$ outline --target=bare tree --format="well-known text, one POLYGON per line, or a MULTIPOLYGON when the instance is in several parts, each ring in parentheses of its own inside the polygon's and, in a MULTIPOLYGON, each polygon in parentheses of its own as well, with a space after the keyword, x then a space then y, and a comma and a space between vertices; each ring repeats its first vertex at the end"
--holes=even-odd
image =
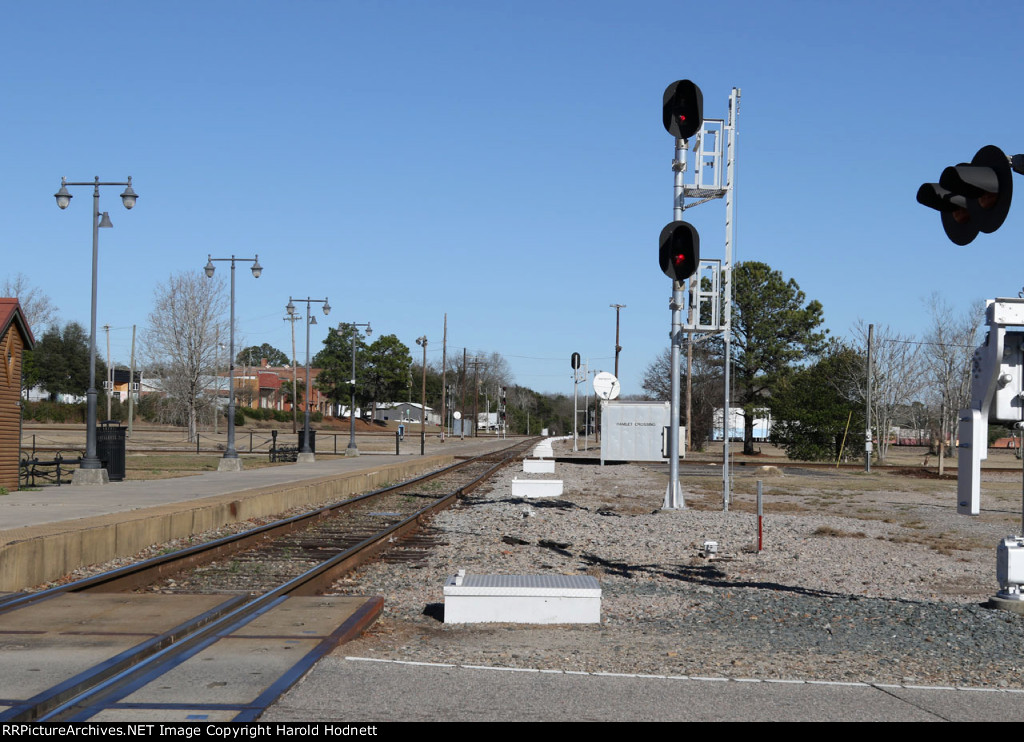
POLYGON ((940 409, 939 426, 944 444, 948 435, 955 430, 959 410, 968 407, 970 395, 971 362, 977 341, 978 331, 984 317, 984 301, 973 302, 968 310, 957 315, 950 305, 935 292, 925 301, 931 318, 931 328, 926 337, 926 344, 923 348, 924 362, 930 392, 929 396, 937 402, 940 409))
MULTIPOLYGON (((692 425, 691 438, 695 447, 702 448, 704 441, 710 440, 714 432, 714 417, 716 408, 720 409, 723 402, 723 382, 722 365, 702 341, 707 338, 693 339, 692 394, 692 425)), ((646 398, 657 400, 669 400, 671 388, 671 348, 667 348, 645 368, 642 385, 646 398)), ((680 364, 680 388, 686 390, 686 364, 680 364)), ((682 424, 686 411, 680 410, 682 424)), ((683 351, 684 357, 686 352, 685 342, 690 342, 689 337, 684 343, 683 351)))
MULTIPOLYGON (((924 388, 921 346, 912 336, 899 333, 887 326, 875 326, 872 347, 871 418, 875 428, 875 450, 880 462, 884 462, 887 455, 890 439, 890 433, 900 408, 910 405, 924 388)), ((864 363, 867 359, 868 325, 859 319, 854 329, 855 343, 864 363)), ((867 370, 862 364, 856 371, 859 377, 858 384, 862 399, 866 399, 867 370)))
POLYGON ((39 288, 31 285, 27 277, 20 273, 13 278, 7 277, 0 288, 0 295, 7 297, 13 297, 18 299, 25 316, 36 337, 40 337, 46 329, 58 322, 57 308, 46 294, 39 288))
POLYGON ((513 376, 507 360, 498 352, 492 352, 488 354, 478 353, 476 357, 484 363, 480 366, 479 381, 481 389, 485 389, 492 393, 499 388, 509 386, 512 382, 513 376))
POLYGON ((224 280, 218 277, 211 280, 199 272, 185 272, 170 276, 166 284, 156 288, 154 309, 149 316, 149 323, 144 339, 144 348, 152 366, 162 369, 162 385, 168 401, 178 418, 187 424, 190 441, 196 437, 199 410, 209 402, 207 391, 210 377, 217 372, 218 338, 228 336, 224 280))

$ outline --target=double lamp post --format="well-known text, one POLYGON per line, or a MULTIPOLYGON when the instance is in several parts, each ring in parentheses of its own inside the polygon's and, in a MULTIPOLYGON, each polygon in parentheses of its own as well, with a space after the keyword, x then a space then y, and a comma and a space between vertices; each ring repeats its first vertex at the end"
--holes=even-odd
POLYGON ((212 279, 215 272, 214 262, 231 262, 230 295, 229 370, 228 431, 227 446, 225 452, 218 465, 218 471, 240 471, 242 467, 242 460, 238 455, 235 444, 235 405, 234 382, 235 357, 234 346, 235 312, 235 262, 252 263, 251 272, 255 278, 259 278, 263 269, 258 260, 258 255, 251 259, 231 257, 214 259, 208 254, 208 262, 204 268, 206 276, 212 279))
MULTIPOLYGON (((310 304, 315 303, 322 303, 324 316, 329 314, 331 308, 327 298, 321 300, 308 298, 299 300, 299 302, 305 301, 307 305, 306 314, 306 366, 304 430, 303 444, 298 454, 297 459, 299 463, 311 463, 315 461, 315 455, 310 444, 311 433, 310 424, 310 326, 316 324, 316 318, 310 314, 310 304)), ((296 308, 290 296, 286 309, 289 316, 295 316, 296 308)))
MULTIPOLYGON (((60 190, 54 195, 58 206, 62 210, 67 208, 73 195, 68 191, 68 186, 93 186, 92 269, 89 386, 87 392, 86 451, 79 469, 74 472, 73 484, 105 484, 109 482, 109 476, 97 454, 97 392, 95 380, 97 312, 98 254, 99 229, 113 227, 108 213, 99 211, 99 186, 124 186, 124 191, 120 194, 125 208, 131 210, 135 205, 138 197, 132 187, 131 177, 125 182, 101 182, 97 176, 92 182, 70 182, 62 177, 60 190)), ((208 261, 204 269, 206 276, 211 279, 215 273, 215 262, 231 262, 230 296, 228 438, 226 450, 217 469, 236 471, 241 470, 242 464, 235 445, 234 344, 235 312, 235 262, 252 263, 251 270, 254 277, 259 278, 263 269, 256 256, 252 259, 235 257, 214 259, 208 254, 208 261)), ((331 311, 328 299, 299 299, 307 303, 306 360, 306 394, 303 447, 299 454, 299 462, 314 461, 314 454, 310 445, 310 410, 308 397, 310 386, 310 325, 318 324, 309 311, 311 303, 322 303, 325 316, 331 311)), ((365 327, 368 336, 371 331, 369 323, 351 323, 353 330, 352 398, 353 415, 355 400, 355 327, 365 327)), ((359 455, 355 445, 354 419, 350 427, 350 455, 359 455)), ((286 310, 290 316, 295 316, 295 306, 290 296, 286 310)))
POLYGON ((97 454, 97 391, 95 382, 98 263, 98 228, 109 228, 113 226, 107 212, 99 212, 99 186, 124 186, 125 190, 121 194, 123 205, 129 210, 134 207, 138 196, 133 190, 130 175, 127 182, 101 182, 97 175, 92 182, 69 182, 62 177, 60 190, 54 195, 59 209, 66 209, 72 197, 66 186, 93 186, 92 269, 89 386, 87 390, 87 437, 86 452, 79 469, 74 472, 72 483, 77 485, 86 484, 105 484, 109 482, 109 476, 97 454))

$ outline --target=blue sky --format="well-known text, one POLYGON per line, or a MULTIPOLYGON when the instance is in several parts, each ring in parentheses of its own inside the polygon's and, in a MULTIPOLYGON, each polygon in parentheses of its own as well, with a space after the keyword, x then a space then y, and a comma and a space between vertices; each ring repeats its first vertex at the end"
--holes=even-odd
MULTIPOLYGON (((989 143, 1020 152, 1022 54, 1006 29, 1018 27, 1023 11, 1018 3, 887 2, 425 2, 194 2, 6 3, 0 50, 5 75, 0 196, 8 214, 0 230, 7 277, 22 272, 58 304, 61 320, 89 323, 90 188, 76 188, 71 206, 61 213, 52 199, 63 175, 72 181, 133 179, 139 206, 126 213, 114 188, 103 189, 101 203, 116 226, 101 231, 98 323, 110 325, 114 358, 128 361, 132 324, 145 325, 156 287, 173 273, 202 269, 207 257, 260 256, 263 277, 238 272, 237 315, 245 341, 291 348, 284 307, 290 297, 331 298, 332 315, 312 330, 315 353, 330 322, 371 321, 376 335, 394 333, 420 357, 414 338, 428 336, 430 359, 440 359, 444 316, 448 315, 449 353, 498 351, 509 361, 517 384, 571 394, 569 355, 578 351, 598 371, 614 367, 615 303, 621 304, 622 391, 638 393, 644 368, 668 344, 670 284, 657 267, 657 235, 672 216, 672 140, 659 121, 662 90, 675 79, 690 78, 702 87, 707 118, 724 118, 731 87, 743 90, 738 125, 736 259, 770 263, 822 304, 832 334, 845 336, 857 319, 920 334, 928 323, 922 299, 937 291, 959 310, 977 299, 1017 295, 1024 278, 1015 268, 1024 223, 1018 204, 1000 230, 961 249, 944 238, 938 215, 915 203, 916 188, 989 143)), ((722 257, 725 204, 716 202, 686 212, 702 236, 702 258, 722 257)))

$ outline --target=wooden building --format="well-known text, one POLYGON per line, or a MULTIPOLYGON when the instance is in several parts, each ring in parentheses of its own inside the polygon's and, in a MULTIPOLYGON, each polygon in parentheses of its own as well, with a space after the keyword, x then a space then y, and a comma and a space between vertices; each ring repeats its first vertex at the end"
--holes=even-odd
POLYGON ((17 298, 0 298, 0 374, 0 486, 10 491, 17 490, 19 486, 19 461, 20 451, 22 354, 24 350, 30 350, 36 345, 17 298))

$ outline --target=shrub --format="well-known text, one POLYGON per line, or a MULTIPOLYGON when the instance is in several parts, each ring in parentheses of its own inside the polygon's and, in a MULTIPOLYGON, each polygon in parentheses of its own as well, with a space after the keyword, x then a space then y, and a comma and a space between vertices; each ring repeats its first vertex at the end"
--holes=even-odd
POLYGON ((86 403, 61 403, 42 400, 37 402, 23 402, 22 413, 23 419, 40 422, 63 423, 84 423, 86 415, 86 403))

